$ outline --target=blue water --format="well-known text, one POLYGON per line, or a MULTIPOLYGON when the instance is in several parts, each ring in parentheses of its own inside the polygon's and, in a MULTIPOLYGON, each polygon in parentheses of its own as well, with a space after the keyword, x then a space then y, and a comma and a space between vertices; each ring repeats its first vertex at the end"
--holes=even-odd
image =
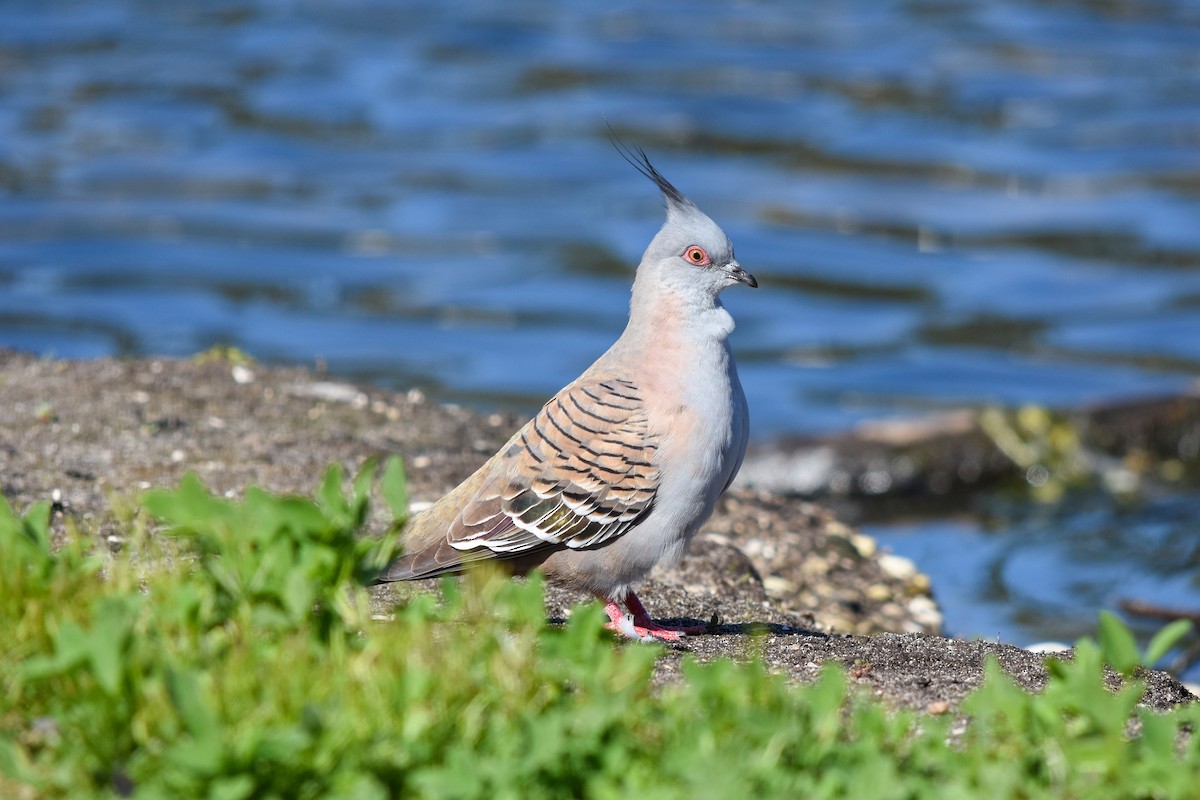
MULTIPOLYGON (((659 4, 519 2, 177 2, 10 0, 0 10, 0 344, 66 357, 191 352, 231 343, 268 362, 326 363, 334 373, 393 386, 421 385, 439 399, 532 410, 607 347, 623 325, 632 266, 661 221, 660 199, 606 142, 606 119, 727 230, 762 288, 726 293, 756 437, 837 430, 863 420, 994 402, 1065 405, 1181 390, 1200 376, 1200 6, 1191 0, 884 0, 659 4)), ((1066 555, 1052 570, 1021 558, 1035 537, 1017 525, 999 533, 1007 560, 1041 580, 1083 568, 1066 555)), ((1022 641, 1039 631, 1011 606, 979 629, 1022 641)), ((989 608, 990 598, 965 592, 962 608, 989 608)), ((968 534, 952 538, 964 554, 981 552, 968 534)), ((1200 592, 1181 586, 1177 602, 1200 605, 1200 592)), ((1046 523, 1074 538, 1092 535, 1069 525, 1046 523)))
MULTIPOLYGON (((1200 538, 1196 534, 1200 502, 1194 495, 1162 495, 1127 505, 1097 494, 1059 506, 1007 509, 1000 516, 967 517, 867 528, 887 547, 914 560, 932 576, 948 630, 956 635, 1010 641, 1026 644, 1042 641, 1070 642, 1094 628, 1097 609, 1117 610, 1122 600, 1134 599, 1165 607, 1196 608, 1200 589, 1200 538)), ((1162 621, 1131 619, 1131 627, 1146 640, 1162 625, 1162 621)), ((1200 669, 1192 668, 1190 678, 1200 678, 1200 669)))

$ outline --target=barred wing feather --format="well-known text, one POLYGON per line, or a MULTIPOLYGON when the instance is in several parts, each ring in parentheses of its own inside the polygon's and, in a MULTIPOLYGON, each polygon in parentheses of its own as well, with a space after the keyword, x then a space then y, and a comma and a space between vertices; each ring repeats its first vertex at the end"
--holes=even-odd
POLYGON ((627 380, 613 379, 575 383, 550 400, 512 442, 493 468, 492 474, 449 527, 447 542, 458 551, 470 551, 483 548, 498 556, 515 556, 545 546, 592 547, 626 532, 651 510, 659 482, 659 470, 654 461, 658 441, 649 432, 643 400, 636 386, 627 380))

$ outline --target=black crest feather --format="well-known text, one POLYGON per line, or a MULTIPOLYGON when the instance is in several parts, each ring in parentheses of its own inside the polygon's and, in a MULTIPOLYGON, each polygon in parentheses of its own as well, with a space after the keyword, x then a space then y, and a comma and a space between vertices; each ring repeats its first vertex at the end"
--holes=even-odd
POLYGON ((669 202, 681 206, 689 206, 693 205, 691 201, 662 175, 651 163, 644 149, 639 146, 631 147, 622 141, 608 122, 609 140, 620 155, 641 174, 655 183, 669 202))

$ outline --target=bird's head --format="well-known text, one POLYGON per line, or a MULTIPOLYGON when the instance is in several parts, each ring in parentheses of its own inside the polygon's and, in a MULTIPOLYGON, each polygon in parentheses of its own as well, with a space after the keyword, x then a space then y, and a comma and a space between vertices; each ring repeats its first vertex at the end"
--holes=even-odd
POLYGON ((632 166, 658 186, 664 197, 667 214, 666 221, 643 255, 639 271, 650 270, 659 281, 678 290, 698 291, 715 297, 724 288, 736 284, 758 287, 756 279, 741 267, 734 255, 733 245, 722 229, 658 172, 641 148, 630 149, 614 137, 614 145, 632 166))

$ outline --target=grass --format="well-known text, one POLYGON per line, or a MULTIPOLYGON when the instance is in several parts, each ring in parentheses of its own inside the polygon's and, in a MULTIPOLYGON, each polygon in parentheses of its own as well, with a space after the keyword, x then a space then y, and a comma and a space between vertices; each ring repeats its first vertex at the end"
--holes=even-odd
POLYGON ((277 798, 800 797, 1175 798, 1193 793, 1200 756, 1194 707, 1158 714, 1137 707, 1136 664, 1156 660, 1185 630, 1168 627, 1143 654, 1116 618, 1102 617, 1098 642, 1082 641, 1072 662, 1053 661, 1046 691, 1029 696, 990 662, 984 686, 963 707, 973 720, 964 733, 951 730, 957 720, 895 711, 852 691, 839 667, 826 667, 813 685, 795 686, 756 663, 685 663, 683 683, 659 689, 651 683, 658 646, 613 643, 594 604, 579 608, 566 626, 546 625, 539 581, 520 583, 480 575, 464 586, 447 580, 442 603, 418 595, 387 620, 374 619, 364 582, 388 559, 407 507, 400 462, 366 468, 350 481, 332 467, 312 499, 248 490, 241 502, 214 497, 195 479, 142 497, 121 553, 95 550, 87 533, 71 530, 59 546, 51 546, 48 504, 37 504, 19 516, 0 499, 0 798, 277 798), (373 488, 396 517, 383 538, 365 538, 363 529, 373 488), (1102 682, 1105 661, 1128 676, 1123 689, 1111 693, 1102 682), (158 533, 147 535, 145 518, 157 520, 158 533))

